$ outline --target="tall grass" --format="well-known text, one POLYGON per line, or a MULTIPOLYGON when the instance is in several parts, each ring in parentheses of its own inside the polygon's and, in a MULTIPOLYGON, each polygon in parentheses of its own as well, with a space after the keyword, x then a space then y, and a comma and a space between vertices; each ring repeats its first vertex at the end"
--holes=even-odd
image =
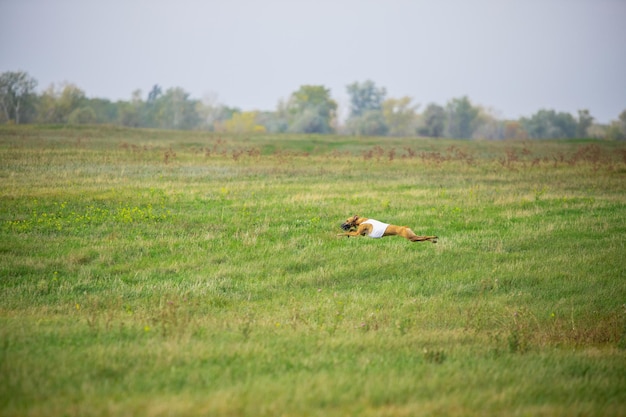
POLYGON ((586 141, 499 142, 311 136, 222 136, 199 132, 176 132, 107 128, 0 127, 0 289, 0 415, 390 415, 625 415, 626 288, 624 258, 626 239, 626 148, 621 143, 586 141), (340 223, 353 213, 411 227, 416 233, 439 235, 439 244, 412 243, 402 239, 337 238, 340 223))

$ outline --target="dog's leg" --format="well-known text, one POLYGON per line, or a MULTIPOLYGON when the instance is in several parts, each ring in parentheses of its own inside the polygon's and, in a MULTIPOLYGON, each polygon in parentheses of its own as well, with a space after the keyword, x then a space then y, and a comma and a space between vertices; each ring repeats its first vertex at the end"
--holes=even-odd
POLYGON ((433 243, 437 243, 438 237, 436 236, 419 236, 414 233, 410 228, 405 228, 402 233, 402 236, 413 242, 431 241, 433 243))
POLYGON ((433 243, 437 243, 438 239, 438 237, 436 236, 416 236, 409 239, 413 242, 427 241, 431 241, 433 243))

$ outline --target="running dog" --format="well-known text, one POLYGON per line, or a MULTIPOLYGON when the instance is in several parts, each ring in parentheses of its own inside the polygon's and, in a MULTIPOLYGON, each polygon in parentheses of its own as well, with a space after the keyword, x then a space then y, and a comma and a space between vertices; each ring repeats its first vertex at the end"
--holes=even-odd
POLYGON ((372 238, 381 238, 385 236, 401 236, 413 242, 430 241, 437 244, 438 236, 418 236, 409 228, 405 226, 399 226, 383 223, 379 221, 362 217, 355 215, 344 222, 340 227, 347 232, 336 235, 339 236, 368 236, 372 238))

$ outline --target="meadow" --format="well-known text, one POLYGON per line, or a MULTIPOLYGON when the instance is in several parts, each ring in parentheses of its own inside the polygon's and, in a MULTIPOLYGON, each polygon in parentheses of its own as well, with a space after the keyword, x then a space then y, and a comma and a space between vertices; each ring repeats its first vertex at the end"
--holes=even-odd
POLYGON ((459 141, 416 138, 370 138, 294 135, 222 135, 215 133, 120 129, 113 127, 0 126, 0 416, 476 416, 625 416, 626 412, 626 143, 599 141, 459 141), (353 213, 411 227, 418 234, 438 235, 439 243, 413 243, 400 238, 339 238, 340 224, 353 213))

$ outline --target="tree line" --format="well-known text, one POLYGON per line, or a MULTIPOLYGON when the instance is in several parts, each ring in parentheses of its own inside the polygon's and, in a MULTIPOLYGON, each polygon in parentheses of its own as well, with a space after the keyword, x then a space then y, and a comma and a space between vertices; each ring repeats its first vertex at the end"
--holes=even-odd
POLYGON ((501 120, 484 107, 473 104, 467 96, 453 98, 444 105, 430 103, 423 110, 408 96, 397 98, 387 97, 386 88, 378 86, 371 80, 349 84, 345 87, 350 100, 348 117, 343 121, 339 122, 337 102, 331 98, 331 90, 321 85, 303 85, 286 100, 281 100, 274 111, 246 111, 207 100, 194 99, 184 89, 177 87, 165 89, 156 84, 145 96, 140 89, 133 92, 129 101, 113 101, 102 98, 88 98, 83 90, 71 83, 51 85, 40 93, 36 92, 38 81, 23 71, 11 71, 0 74, 0 123, 83 124, 111 124, 132 127, 213 131, 234 133, 271 132, 338 134, 369 136, 421 136, 443 138, 525 139, 590 137, 615 140, 626 140, 626 109, 609 125, 594 124, 594 118, 587 109, 579 110, 576 116, 569 113, 543 109, 528 117, 523 117, 518 120, 501 120))

